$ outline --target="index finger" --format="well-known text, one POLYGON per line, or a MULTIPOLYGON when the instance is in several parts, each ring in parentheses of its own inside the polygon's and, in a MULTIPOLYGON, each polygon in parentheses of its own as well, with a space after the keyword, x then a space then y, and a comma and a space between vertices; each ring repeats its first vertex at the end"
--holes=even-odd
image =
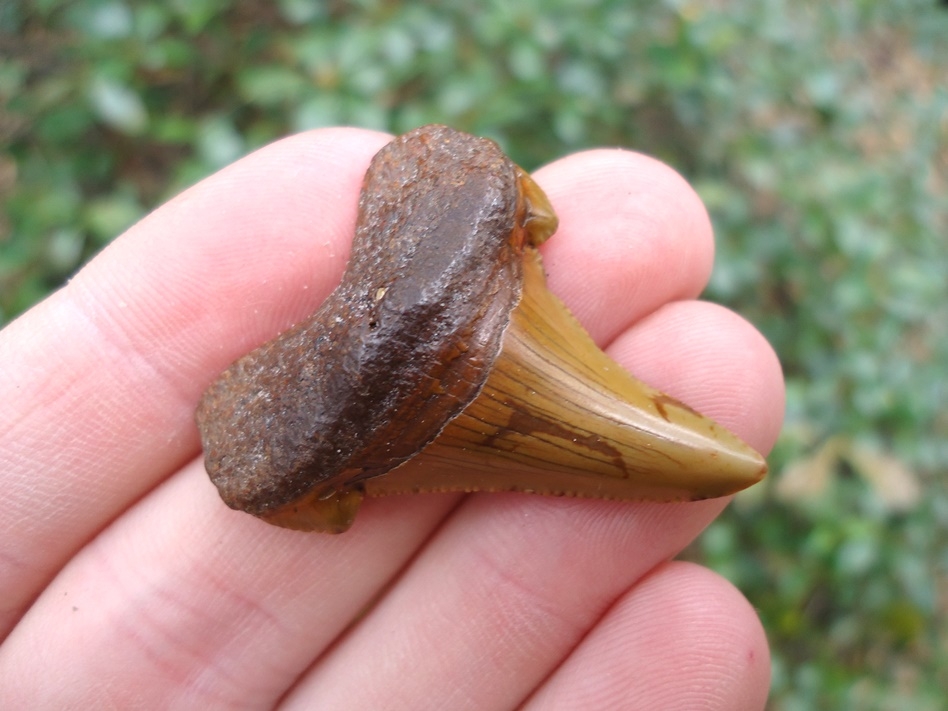
POLYGON ((199 450, 192 412, 202 390, 227 364, 313 310, 337 282, 348 254, 361 179, 372 156, 389 138, 384 134, 352 129, 332 129, 293 137, 256 152, 175 198, 121 236, 90 263, 68 285, 0 332, 0 478, 7 506, 0 523, 0 636, 4 637, 34 597, 67 559, 102 527, 199 450))

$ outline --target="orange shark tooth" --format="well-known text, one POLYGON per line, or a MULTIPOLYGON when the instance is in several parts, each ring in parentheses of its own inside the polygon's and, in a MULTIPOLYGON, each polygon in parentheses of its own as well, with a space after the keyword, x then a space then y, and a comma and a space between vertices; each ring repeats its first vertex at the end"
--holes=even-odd
POLYGON ((197 412, 208 473, 228 505, 288 528, 336 532, 348 529, 364 496, 443 491, 516 491, 624 500, 679 501, 724 496, 758 482, 768 470, 763 457, 721 426, 634 378, 605 355, 547 287, 537 246, 556 230, 556 216, 539 186, 492 142, 439 126, 425 126, 395 139, 374 158, 364 183, 352 253, 341 283, 313 316, 233 364, 205 392, 197 412))

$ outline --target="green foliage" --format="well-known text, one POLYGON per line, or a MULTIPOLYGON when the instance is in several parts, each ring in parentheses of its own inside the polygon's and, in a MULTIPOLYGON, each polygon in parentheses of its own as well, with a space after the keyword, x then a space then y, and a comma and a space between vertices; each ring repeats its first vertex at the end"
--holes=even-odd
POLYGON ((710 208, 719 238, 719 259, 707 296, 741 311, 764 331, 782 358, 788 381, 787 427, 772 461, 776 476, 746 495, 704 536, 693 552, 736 582, 757 606, 774 645, 774 709, 941 707, 948 665, 943 639, 948 628, 948 538, 948 492, 941 478, 948 460, 948 372, 948 123, 947 12, 928 0, 809 2, 774 0, 709 3, 676 0, 640 5, 617 0, 519 0, 515 2, 416 4, 283 0, 270 4, 215 0, 155 2, 144 0, 37 1, 0 4, 0 314, 1 323, 38 301, 102 246, 157 203, 254 148, 295 130, 349 123, 399 132, 433 120, 496 138, 527 169, 570 151, 596 145, 623 145, 659 156, 690 178, 710 208))

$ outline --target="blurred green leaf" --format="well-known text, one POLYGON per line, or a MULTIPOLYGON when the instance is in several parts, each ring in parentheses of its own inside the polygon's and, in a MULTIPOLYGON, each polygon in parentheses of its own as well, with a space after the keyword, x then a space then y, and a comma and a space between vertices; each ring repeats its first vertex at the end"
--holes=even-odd
POLYGON ((117 193, 110 196, 96 199, 84 207, 84 221, 96 239, 101 243, 105 243, 123 232, 143 215, 143 210, 132 195, 125 193, 117 193))
POLYGON ((306 83, 302 76, 292 70, 276 65, 252 67, 242 73, 239 79, 239 88, 241 95, 247 102, 264 106, 273 106, 299 99, 303 93, 306 83))
POLYGON ((196 140, 198 153, 208 165, 215 167, 222 167, 236 160, 245 153, 245 145, 242 137, 233 124, 231 120, 223 116, 212 116, 202 121, 197 131, 196 140))
POLYGON ((131 33, 133 28, 133 12, 127 3, 116 0, 94 0, 91 2, 71 5, 67 11, 72 22, 91 39, 102 40, 110 40, 128 37, 131 33))
POLYGON ((137 93, 131 88, 104 76, 97 76, 93 80, 89 90, 89 98, 93 109, 101 121, 122 132, 134 135, 143 132, 148 122, 148 116, 146 108, 137 93))
POLYGON ((173 10, 182 24, 186 32, 191 35, 195 35, 205 29, 212 19, 229 8, 231 4, 228 0, 171 0, 168 4, 173 10))
POLYGON ((281 15, 287 22, 297 25, 302 25, 324 17, 327 11, 325 5, 327 4, 321 0, 279 0, 278 5, 281 15))

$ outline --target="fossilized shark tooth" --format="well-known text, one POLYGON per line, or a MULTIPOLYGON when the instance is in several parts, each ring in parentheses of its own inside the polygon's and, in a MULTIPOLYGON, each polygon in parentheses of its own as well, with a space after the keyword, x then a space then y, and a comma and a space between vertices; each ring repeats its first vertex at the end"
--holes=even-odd
POLYGON ((678 501, 717 497, 736 492, 760 480, 768 469, 763 457, 731 433, 680 402, 636 380, 601 351, 546 285, 538 246, 556 230, 556 216, 539 186, 492 142, 440 126, 426 126, 396 138, 375 156, 364 181, 352 254, 340 284, 313 316, 234 363, 205 392, 197 411, 207 470, 226 504, 275 524, 295 529, 340 532, 349 528, 363 496, 442 491, 516 491, 625 500, 678 501))

